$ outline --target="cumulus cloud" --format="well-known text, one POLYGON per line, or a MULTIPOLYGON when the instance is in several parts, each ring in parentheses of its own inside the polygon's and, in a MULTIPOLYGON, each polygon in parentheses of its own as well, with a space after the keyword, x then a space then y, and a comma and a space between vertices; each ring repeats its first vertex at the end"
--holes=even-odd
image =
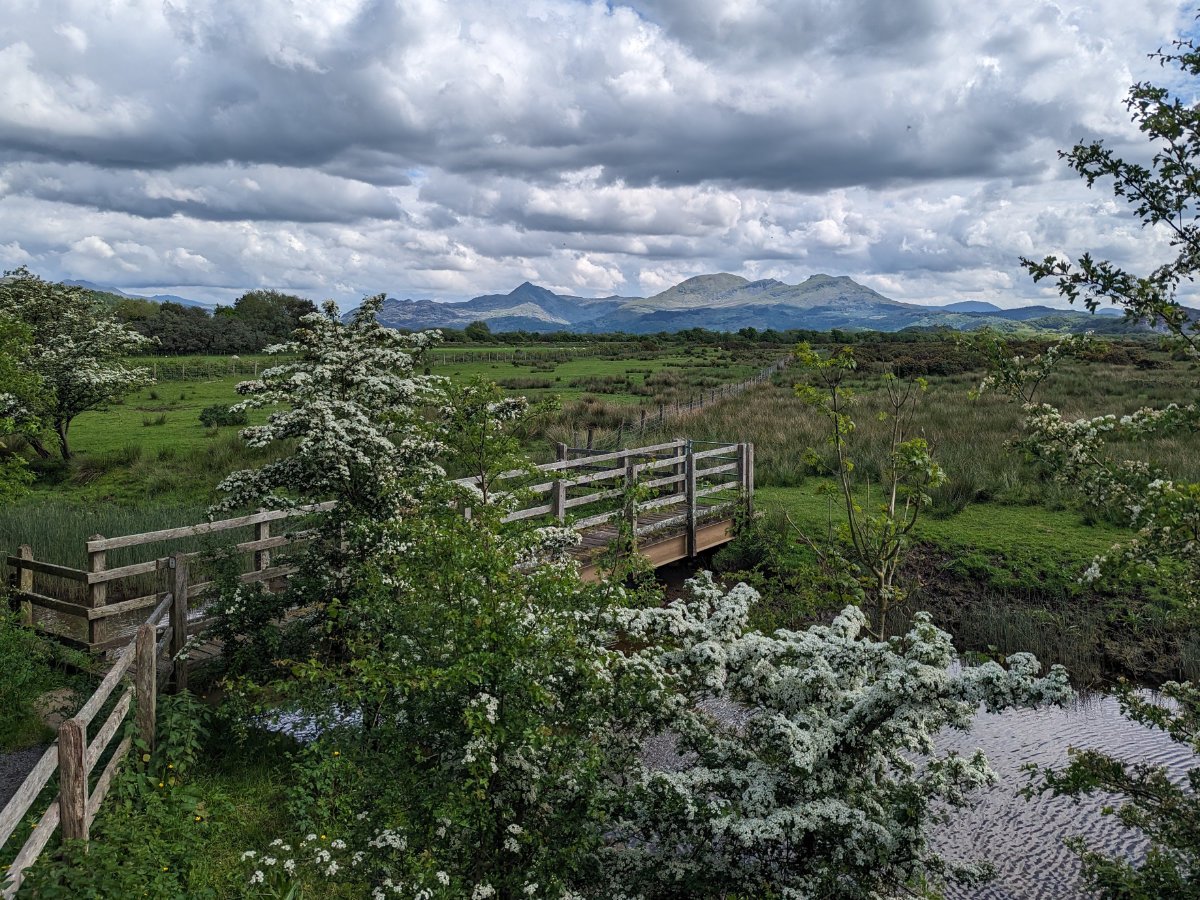
POLYGON ((30 265, 45 274, 227 300, 242 289, 268 285, 351 302, 367 293, 457 298, 509 288, 526 279, 574 293, 651 293, 692 274, 723 270, 795 280, 817 271, 851 275, 898 299, 942 301, 974 296, 1009 305, 1047 298, 1019 272, 1018 255, 1090 249, 1127 261, 1151 259, 1166 249, 1066 172, 1054 152, 1082 138, 1102 137, 1125 152, 1142 152, 1119 100, 1134 79, 1162 75, 1144 56, 1182 30, 1191 10, 1175 0, 1009 0, 964 6, 951 0, 845 0, 634 0, 630 3, 341 0, 232 4, 218 0, 17 0, 0 25, 0 229, 0 263, 30 265))

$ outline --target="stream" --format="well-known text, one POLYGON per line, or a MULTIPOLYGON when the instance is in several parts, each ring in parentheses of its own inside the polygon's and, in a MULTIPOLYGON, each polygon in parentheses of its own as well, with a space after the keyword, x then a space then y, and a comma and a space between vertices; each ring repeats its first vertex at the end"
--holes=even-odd
POLYGON ((946 858, 960 861, 989 860, 997 867, 996 877, 984 886, 967 890, 951 888, 946 897, 961 900, 1064 900, 1089 896, 1078 887, 1079 861, 1063 844, 1063 838, 1081 834, 1094 849, 1133 858, 1143 856, 1147 845, 1133 832, 1120 826, 1114 817, 1099 814, 1105 801, 1099 798, 1055 798, 1045 795, 1027 801, 1016 793, 1027 781, 1022 765, 1065 765, 1068 747, 1095 748, 1120 758, 1165 765, 1175 778, 1200 763, 1187 747, 1173 742, 1164 734, 1122 718, 1117 700, 1104 694, 1083 695, 1066 709, 1012 710, 997 714, 980 712, 970 733, 944 732, 938 740, 939 748, 967 752, 982 748, 1001 780, 997 785, 980 792, 976 807, 959 812, 931 841, 946 858))

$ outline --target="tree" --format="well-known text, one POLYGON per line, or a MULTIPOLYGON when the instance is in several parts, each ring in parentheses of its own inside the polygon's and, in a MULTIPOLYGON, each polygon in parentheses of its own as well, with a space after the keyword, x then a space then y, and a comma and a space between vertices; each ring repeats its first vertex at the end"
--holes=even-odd
MULTIPOLYGON (((933 459, 926 439, 906 437, 919 397, 927 388, 925 380, 903 381, 890 373, 882 379, 887 407, 879 418, 890 423, 884 468, 875 487, 882 501, 873 507, 871 480, 858 472, 849 441, 856 427, 848 411, 857 397, 845 382, 857 367, 852 348, 844 347, 824 357, 802 342, 795 350, 796 359, 818 384, 797 383, 795 394, 828 419, 834 459, 831 471, 847 517, 839 537, 851 550, 849 561, 832 541, 822 545, 796 529, 804 542, 817 554, 824 566, 835 571, 856 570, 875 613, 874 631, 881 638, 886 635, 888 613, 903 601, 903 591, 895 584, 912 532, 931 499, 926 492, 946 481, 944 472, 933 459)), ((824 463, 814 449, 809 451, 809 459, 820 466, 824 463)))
MULTIPOLYGON (((8 273, 0 288, 0 313, 22 323, 29 331, 32 346, 28 356, 30 371, 41 380, 40 406, 33 412, 55 432, 63 460, 71 459, 69 432, 72 421, 81 413, 119 399, 133 389, 152 382, 148 368, 126 366, 124 359, 149 343, 148 339, 115 320, 105 306, 76 287, 44 281, 24 267, 8 273)), ((38 435, 29 435, 30 444, 42 458, 50 456, 38 435)))
MULTIPOLYGON (((1125 105, 1155 150, 1149 166, 1122 160, 1100 142, 1081 144, 1061 155, 1091 187, 1110 178, 1114 196, 1127 202, 1144 227, 1168 234, 1176 257, 1141 276, 1085 253, 1075 264, 1049 255, 1041 262, 1021 260, 1036 281, 1052 277, 1061 296, 1073 303, 1080 300, 1093 310, 1105 299, 1124 307, 1128 316, 1164 325, 1183 351, 1194 359, 1200 357, 1200 322, 1190 320, 1178 297, 1179 288, 1194 279, 1200 267, 1200 106, 1146 81, 1132 86, 1125 105)), ((1044 372, 1043 359, 1012 366, 992 382, 1026 405, 1026 436, 1021 445, 1044 463, 1055 476, 1122 512, 1137 535, 1095 560, 1082 577, 1087 582, 1149 567, 1170 570, 1175 601, 1194 616, 1200 605, 1200 483, 1180 481, 1146 463, 1125 461, 1112 443, 1200 430, 1200 405, 1195 398, 1122 416, 1109 415, 1070 421, 1051 405, 1035 403, 1026 388, 1044 372)), ((1081 839, 1071 845, 1082 856, 1085 885, 1105 898, 1200 897, 1200 767, 1193 768, 1182 785, 1171 781, 1162 767, 1116 759, 1098 751, 1076 751, 1065 770, 1045 770, 1029 790, 1074 796, 1100 790, 1123 799, 1109 808, 1123 825, 1140 831, 1151 841, 1148 856, 1140 864, 1089 850, 1081 839)), ((1162 692, 1176 704, 1170 708, 1123 689, 1122 708, 1131 719, 1164 730, 1174 740, 1200 753, 1200 691, 1188 684, 1167 683, 1162 692)), ((1177 68, 1185 80, 1200 75, 1200 51, 1191 40, 1175 41, 1174 50, 1150 55, 1164 66, 1177 68)))
POLYGON ((464 335, 468 340, 479 343, 485 343, 490 341, 493 336, 490 327, 485 321, 479 320, 469 323, 464 330, 464 335))

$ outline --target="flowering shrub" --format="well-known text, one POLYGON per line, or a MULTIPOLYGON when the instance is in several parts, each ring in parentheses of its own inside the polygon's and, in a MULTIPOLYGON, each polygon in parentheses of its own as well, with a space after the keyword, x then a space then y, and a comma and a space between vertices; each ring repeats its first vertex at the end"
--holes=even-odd
MULTIPOLYGON (((6 274, 13 277, 0 286, 0 315, 22 322, 29 331, 33 342, 27 355, 28 369, 40 379, 39 406, 33 411, 43 424, 55 430, 62 459, 70 459, 69 429, 73 419, 81 413, 115 400, 132 390, 153 381, 147 368, 126 366, 123 359, 150 343, 149 339, 115 320, 99 302, 88 298, 80 288, 46 282, 22 267, 6 274)), ((37 435, 29 436, 30 443, 42 457, 49 455, 37 435)))
POLYGON ((1007 670, 995 663, 957 670, 951 639, 920 614, 909 634, 883 643, 870 639, 862 611, 848 606, 830 625, 766 635, 746 630, 747 614, 758 596, 744 584, 724 592, 705 573, 688 583, 692 599, 665 608, 615 611, 611 618, 621 633, 645 646, 631 656, 627 664, 646 667, 670 692, 662 706, 678 739, 679 769, 667 771, 645 766, 630 784, 620 818, 614 823, 607 872, 614 890, 645 897, 705 896, 868 897, 946 874, 977 879, 982 869, 951 870, 925 846, 925 827, 967 802, 971 790, 995 778, 980 752, 970 757, 934 754, 933 738, 943 727, 968 728, 979 703, 990 710, 1063 702, 1072 694, 1061 666, 1038 678, 1038 663, 1026 653, 1009 657, 1007 670))

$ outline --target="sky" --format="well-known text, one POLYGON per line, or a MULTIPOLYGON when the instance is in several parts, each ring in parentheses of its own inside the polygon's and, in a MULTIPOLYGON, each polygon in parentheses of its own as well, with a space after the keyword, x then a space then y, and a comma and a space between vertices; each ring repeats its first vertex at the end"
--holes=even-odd
POLYGON ((1102 186, 1090 191, 1056 155, 1079 140, 1099 138, 1129 156, 1147 150, 1121 102, 1133 81, 1169 77, 1147 55, 1190 27, 1195 12, 1174 0, 990 0, 642 0, 632 3, 466 0, 255 0, 0 0, 0 266, 26 265, 46 278, 87 280, 140 293, 171 293, 226 304, 248 288, 274 288, 350 306, 367 294, 449 300, 510 290, 526 280, 569 294, 647 296, 694 275, 722 271, 795 283, 815 273, 850 276, 894 299, 922 303, 985 299, 1005 307, 1057 300, 1051 289, 1031 284, 1018 257, 1090 252, 1142 270, 1169 251, 1162 236, 1149 233, 1102 186))

